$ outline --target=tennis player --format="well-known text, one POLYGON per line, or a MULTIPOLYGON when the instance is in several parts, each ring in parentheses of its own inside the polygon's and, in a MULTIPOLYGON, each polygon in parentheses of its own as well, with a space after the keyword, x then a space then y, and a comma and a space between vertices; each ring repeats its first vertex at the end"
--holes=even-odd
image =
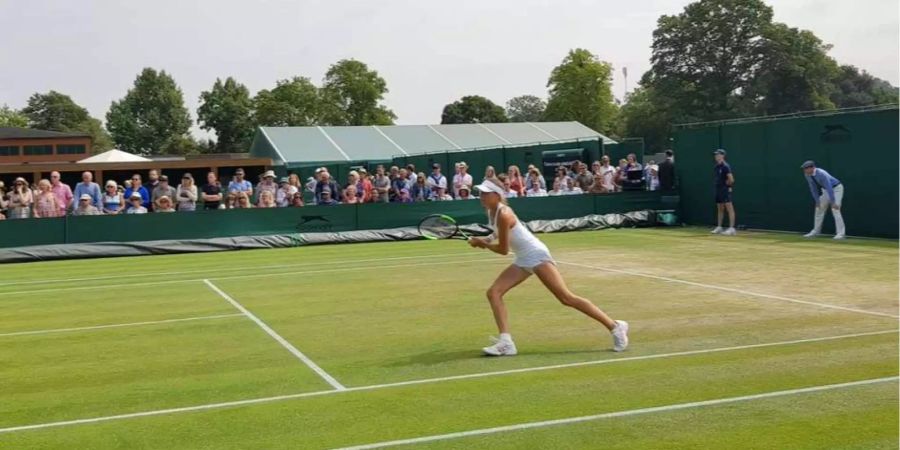
POLYGON ((613 339, 613 351, 621 352, 628 347, 628 322, 614 320, 588 300, 571 292, 567 286, 545 244, 535 237, 517 218, 514 212, 507 204, 501 182, 493 178, 485 180, 478 188, 482 205, 486 208, 490 225, 495 231, 490 237, 471 237, 468 242, 472 247, 486 249, 501 255, 507 255, 511 250, 515 255, 513 263, 503 271, 488 290, 487 295, 500 335, 494 344, 483 349, 484 354, 495 356, 509 356, 516 355, 517 349, 509 332, 507 312, 503 299, 504 294, 525 280, 534 273, 544 285, 563 305, 574 308, 601 323, 611 332, 613 339))

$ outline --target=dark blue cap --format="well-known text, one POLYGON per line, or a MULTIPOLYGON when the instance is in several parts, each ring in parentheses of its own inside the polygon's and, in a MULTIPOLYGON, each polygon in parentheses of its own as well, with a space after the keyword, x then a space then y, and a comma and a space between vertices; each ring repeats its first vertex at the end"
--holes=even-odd
POLYGON ((801 169, 806 169, 811 167, 815 167, 815 162, 811 160, 807 160, 801 165, 801 169))
POLYGON ((723 149, 718 149, 714 151, 714 155, 721 155, 725 156, 726 155, 726 151, 723 149))

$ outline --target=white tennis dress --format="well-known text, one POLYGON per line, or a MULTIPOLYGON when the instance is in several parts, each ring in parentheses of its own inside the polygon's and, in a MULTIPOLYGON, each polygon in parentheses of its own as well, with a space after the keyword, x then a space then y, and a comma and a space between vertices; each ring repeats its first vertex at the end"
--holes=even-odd
MULTIPOLYGON (((515 225, 509 231, 509 242, 510 250, 516 255, 512 263, 532 274, 534 268, 545 262, 555 263, 546 245, 527 229, 517 217, 515 225)), ((489 225, 494 231, 492 239, 497 237, 497 220, 501 211, 509 206, 501 204, 497 209, 493 217, 489 217, 489 225)))

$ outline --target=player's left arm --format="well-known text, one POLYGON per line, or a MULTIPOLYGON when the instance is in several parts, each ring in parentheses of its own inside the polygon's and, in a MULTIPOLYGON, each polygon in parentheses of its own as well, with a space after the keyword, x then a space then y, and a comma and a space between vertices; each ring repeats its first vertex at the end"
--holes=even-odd
POLYGON ((730 187, 733 187, 734 183, 734 179, 733 172, 732 173, 729 167, 726 179, 726 185, 730 187))
POLYGON ((507 255, 509 252, 509 231, 515 219, 513 215, 508 209, 504 209, 498 217, 496 227, 496 239, 490 240, 487 238, 479 238, 475 237, 471 238, 469 242, 473 247, 484 248, 501 255, 507 255))

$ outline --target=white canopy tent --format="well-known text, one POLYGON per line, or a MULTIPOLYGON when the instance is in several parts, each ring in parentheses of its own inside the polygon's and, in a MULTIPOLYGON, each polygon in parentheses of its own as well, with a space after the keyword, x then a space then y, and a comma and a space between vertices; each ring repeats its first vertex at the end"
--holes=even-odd
POLYGON ((143 162, 152 161, 149 159, 123 151, 117 149, 113 149, 81 160, 77 163, 110 163, 133 162, 143 162))

